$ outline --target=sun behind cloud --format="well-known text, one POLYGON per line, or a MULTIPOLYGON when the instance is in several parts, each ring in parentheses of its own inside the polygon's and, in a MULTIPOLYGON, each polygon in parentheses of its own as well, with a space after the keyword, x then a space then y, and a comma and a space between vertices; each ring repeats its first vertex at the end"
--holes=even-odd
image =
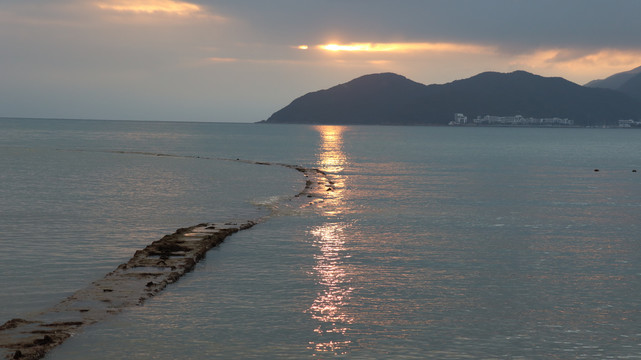
POLYGON ((493 50, 488 47, 480 45, 457 43, 431 42, 399 42, 397 43, 353 43, 341 44, 333 43, 316 46, 319 49, 334 52, 417 52, 421 51, 430 52, 452 52, 475 53, 485 53, 493 50))
POLYGON ((189 15, 200 12, 202 10, 200 6, 188 2, 168 0, 135 0, 131 1, 123 0, 112 0, 108 1, 102 1, 96 2, 96 6, 104 10, 109 10, 123 12, 142 13, 146 13, 150 14, 155 13, 164 13, 178 15, 189 15))

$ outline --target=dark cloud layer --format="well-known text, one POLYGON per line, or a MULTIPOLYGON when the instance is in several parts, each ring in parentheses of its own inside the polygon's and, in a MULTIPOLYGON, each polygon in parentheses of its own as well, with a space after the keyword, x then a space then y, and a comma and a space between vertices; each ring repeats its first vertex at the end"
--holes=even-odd
POLYGON ((345 1, 327 0, 301 1, 291 0, 269 1, 200 1, 234 17, 244 19, 265 36, 291 40, 305 37, 312 41, 323 41, 330 37, 343 37, 347 41, 388 41, 411 40, 477 42, 499 45, 506 48, 520 48, 546 46, 599 47, 639 47, 641 1, 635 0, 477 0, 444 0, 440 1, 418 0, 389 1, 375 0, 349 0, 345 1))

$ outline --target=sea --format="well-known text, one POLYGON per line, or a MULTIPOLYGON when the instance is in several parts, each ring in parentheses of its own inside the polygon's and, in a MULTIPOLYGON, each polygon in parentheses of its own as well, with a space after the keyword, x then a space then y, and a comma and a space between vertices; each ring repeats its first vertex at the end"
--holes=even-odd
POLYGON ((209 252, 194 270, 146 302, 83 329, 45 356, 50 359, 641 359, 641 131, 624 129, 469 127, 335 126, 2 118, 0 124, 0 323, 48 308, 111 271, 148 244, 177 229, 203 223, 262 218, 260 224, 231 236, 209 252), (288 167, 255 165, 249 161, 290 164, 323 170, 334 181, 334 190, 313 206, 292 206, 287 202, 306 185, 304 175, 288 167))

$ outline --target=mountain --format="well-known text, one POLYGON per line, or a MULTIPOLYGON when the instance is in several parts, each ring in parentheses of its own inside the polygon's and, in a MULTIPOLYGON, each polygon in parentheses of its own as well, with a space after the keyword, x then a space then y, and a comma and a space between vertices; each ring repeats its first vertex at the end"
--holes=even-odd
POLYGON ((604 88, 610 89, 619 90, 623 84, 638 74, 641 74, 641 66, 636 68, 628 71, 618 73, 611 76, 605 79, 593 80, 583 86, 589 87, 593 87, 604 88))
POLYGON ((617 91, 608 89, 584 87, 561 78, 548 78, 521 71, 509 73, 485 72, 469 78, 444 84, 423 85, 396 74, 388 73, 366 75, 328 89, 309 93, 296 99, 289 105, 276 112, 264 122, 271 123, 346 124, 445 125, 452 121, 454 113, 463 113, 470 118, 487 115, 508 116, 517 115, 539 118, 555 117, 572 119, 579 126, 615 125, 618 119, 641 118, 641 100, 631 98, 617 91))
POLYGON ((622 85, 617 89, 622 92, 638 99, 641 99, 641 72, 629 79, 622 85))
POLYGON ((641 66, 628 71, 615 74, 605 79, 599 80, 592 80, 584 86, 591 87, 605 88, 610 89, 617 90, 635 98, 641 99, 641 66))
POLYGON ((312 92, 296 99, 289 105, 273 114, 266 122, 275 123, 349 124, 369 124, 374 119, 377 124, 392 124, 397 122, 398 114, 403 112, 413 102, 426 95, 426 86, 410 80, 400 75, 389 73, 381 73, 362 76, 346 83, 335 86, 329 89, 312 92))

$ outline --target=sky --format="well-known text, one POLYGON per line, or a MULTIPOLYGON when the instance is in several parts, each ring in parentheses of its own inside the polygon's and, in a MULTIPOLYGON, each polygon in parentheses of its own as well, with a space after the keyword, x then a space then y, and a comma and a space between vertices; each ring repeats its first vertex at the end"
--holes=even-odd
POLYGON ((544 76, 559 76, 580 84, 641 66, 641 0, 230 0, 0 0, 0 117, 78 118, 94 119, 239 122, 261 121, 307 92, 328 88, 366 74, 392 71, 424 84, 445 83, 469 77, 485 71, 509 72, 523 70, 544 76))

